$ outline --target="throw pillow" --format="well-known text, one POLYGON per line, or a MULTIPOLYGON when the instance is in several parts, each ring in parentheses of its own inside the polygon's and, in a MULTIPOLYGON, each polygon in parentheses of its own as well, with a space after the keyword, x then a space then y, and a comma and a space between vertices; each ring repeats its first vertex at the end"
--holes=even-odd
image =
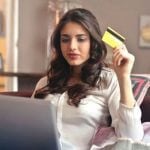
POLYGON ((136 74, 132 74, 131 77, 133 91, 135 98, 136 99, 138 104, 141 105, 142 102, 147 92, 149 87, 150 87, 150 76, 148 75, 136 74))

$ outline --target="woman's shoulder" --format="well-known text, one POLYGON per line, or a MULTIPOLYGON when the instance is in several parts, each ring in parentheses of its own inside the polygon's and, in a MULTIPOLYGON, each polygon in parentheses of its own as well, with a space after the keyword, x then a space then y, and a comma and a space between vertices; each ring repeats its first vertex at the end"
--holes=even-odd
POLYGON ((42 88, 47 85, 47 76, 45 76, 41 78, 37 83, 33 92, 32 96, 30 97, 34 97, 36 91, 42 88))
POLYGON ((103 67, 101 73, 100 78, 101 76, 101 81, 103 81, 107 86, 111 86, 109 85, 117 81, 117 77, 115 71, 112 69, 107 67, 103 67))
POLYGON ((42 77, 39 81, 38 81, 36 85, 36 89, 39 89, 47 85, 47 76, 42 77))
POLYGON ((111 68, 107 67, 103 67, 101 73, 101 77, 107 78, 106 77, 112 78, 110 77, 116 76, 116 75, 115 71, 111 68))

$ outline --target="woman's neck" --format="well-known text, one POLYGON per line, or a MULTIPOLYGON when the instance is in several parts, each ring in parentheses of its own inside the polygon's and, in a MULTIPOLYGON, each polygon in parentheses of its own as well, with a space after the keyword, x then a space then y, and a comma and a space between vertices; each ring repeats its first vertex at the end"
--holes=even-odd
POLYGON ((81 80, 81 67, 73 67, 72 69, 72 73, 68 82, 69 85, 72 85, 80 82, 81 80))
POLYGON ((74 78, 78 78, 79 80, 81 73, 81 67, 77 66, 78 67, 73 67, 72 69, 72 73, 71 77, 74 78))

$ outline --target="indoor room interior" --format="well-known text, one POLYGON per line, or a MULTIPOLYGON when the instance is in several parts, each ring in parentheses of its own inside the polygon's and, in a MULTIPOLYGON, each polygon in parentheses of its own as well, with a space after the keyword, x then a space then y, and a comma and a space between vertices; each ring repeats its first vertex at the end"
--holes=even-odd
MULTIPOLYGON (((30 80, 30 77, 36 78, 33 84, 38 80, 46 70, 48 61, 50 56, 50 51, 48 48, 48 34, 51 34, 61 14, 71 8, 76 7, 84 7, 92 11, 96 16, 98 18, 101 29, 104 32, 108 26, 109 26, 116 30, 126 38, 125 42, 130 52, 134 54, 136 59, 135 64, 133 69, 133 73, 150 74, 150 64, 149 60, 150 52, 150 7, 149 1, 145 0, 122 1, 118 0, 111 0, 107 1, 101 0, 92 0, 94 1, 86 0, 74 0, 76 1, 69 0, 59 1, 47 0, 0 0, 0 58, 0 66, 1 74, 0 85, 1 91, 10 91, 8 90, 16 91, 22 88, 18 83, 18 79, 21 80, 30 80)), ((108 46, 108 54, 107 59, 111 64, 111 51, 108 46)), ((33 89, 33 85, 29 85, 32 87, 33 89)), ((24 86, 26 85, 22 83, 24 86)))
MULTIPOLYGON (((52 52, 50 48, 50 36, 62 15, 70 9, 75 8, 85 8, 90 10, 97 18, 103 35, 109 26, 110 27, 125 37, 125 44, 127 47, 129 52, 135 56, 135 61, 131 76, 133 93, 142 110, 142 122, 150 122, 150 51, 150 0, 124 0, 126 1, 118 0, 0 0, 0 94, 27 97, 31 97, 37 83, 41 77, 45 76, 49 62, 52 57, 52 52)), ((112 48, 106 45, 108 51, 106 61, 111 67, 112 61, 112 48)))

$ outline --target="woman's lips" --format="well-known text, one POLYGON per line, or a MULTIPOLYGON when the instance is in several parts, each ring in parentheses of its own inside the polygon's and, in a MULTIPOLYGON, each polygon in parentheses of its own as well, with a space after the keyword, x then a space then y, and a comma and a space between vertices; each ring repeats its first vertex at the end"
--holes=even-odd
POLYGON ((72 53, 68 54, 68 57, 71 59, 77 59, 79 56, 79 54, 75 54, 72 53))

